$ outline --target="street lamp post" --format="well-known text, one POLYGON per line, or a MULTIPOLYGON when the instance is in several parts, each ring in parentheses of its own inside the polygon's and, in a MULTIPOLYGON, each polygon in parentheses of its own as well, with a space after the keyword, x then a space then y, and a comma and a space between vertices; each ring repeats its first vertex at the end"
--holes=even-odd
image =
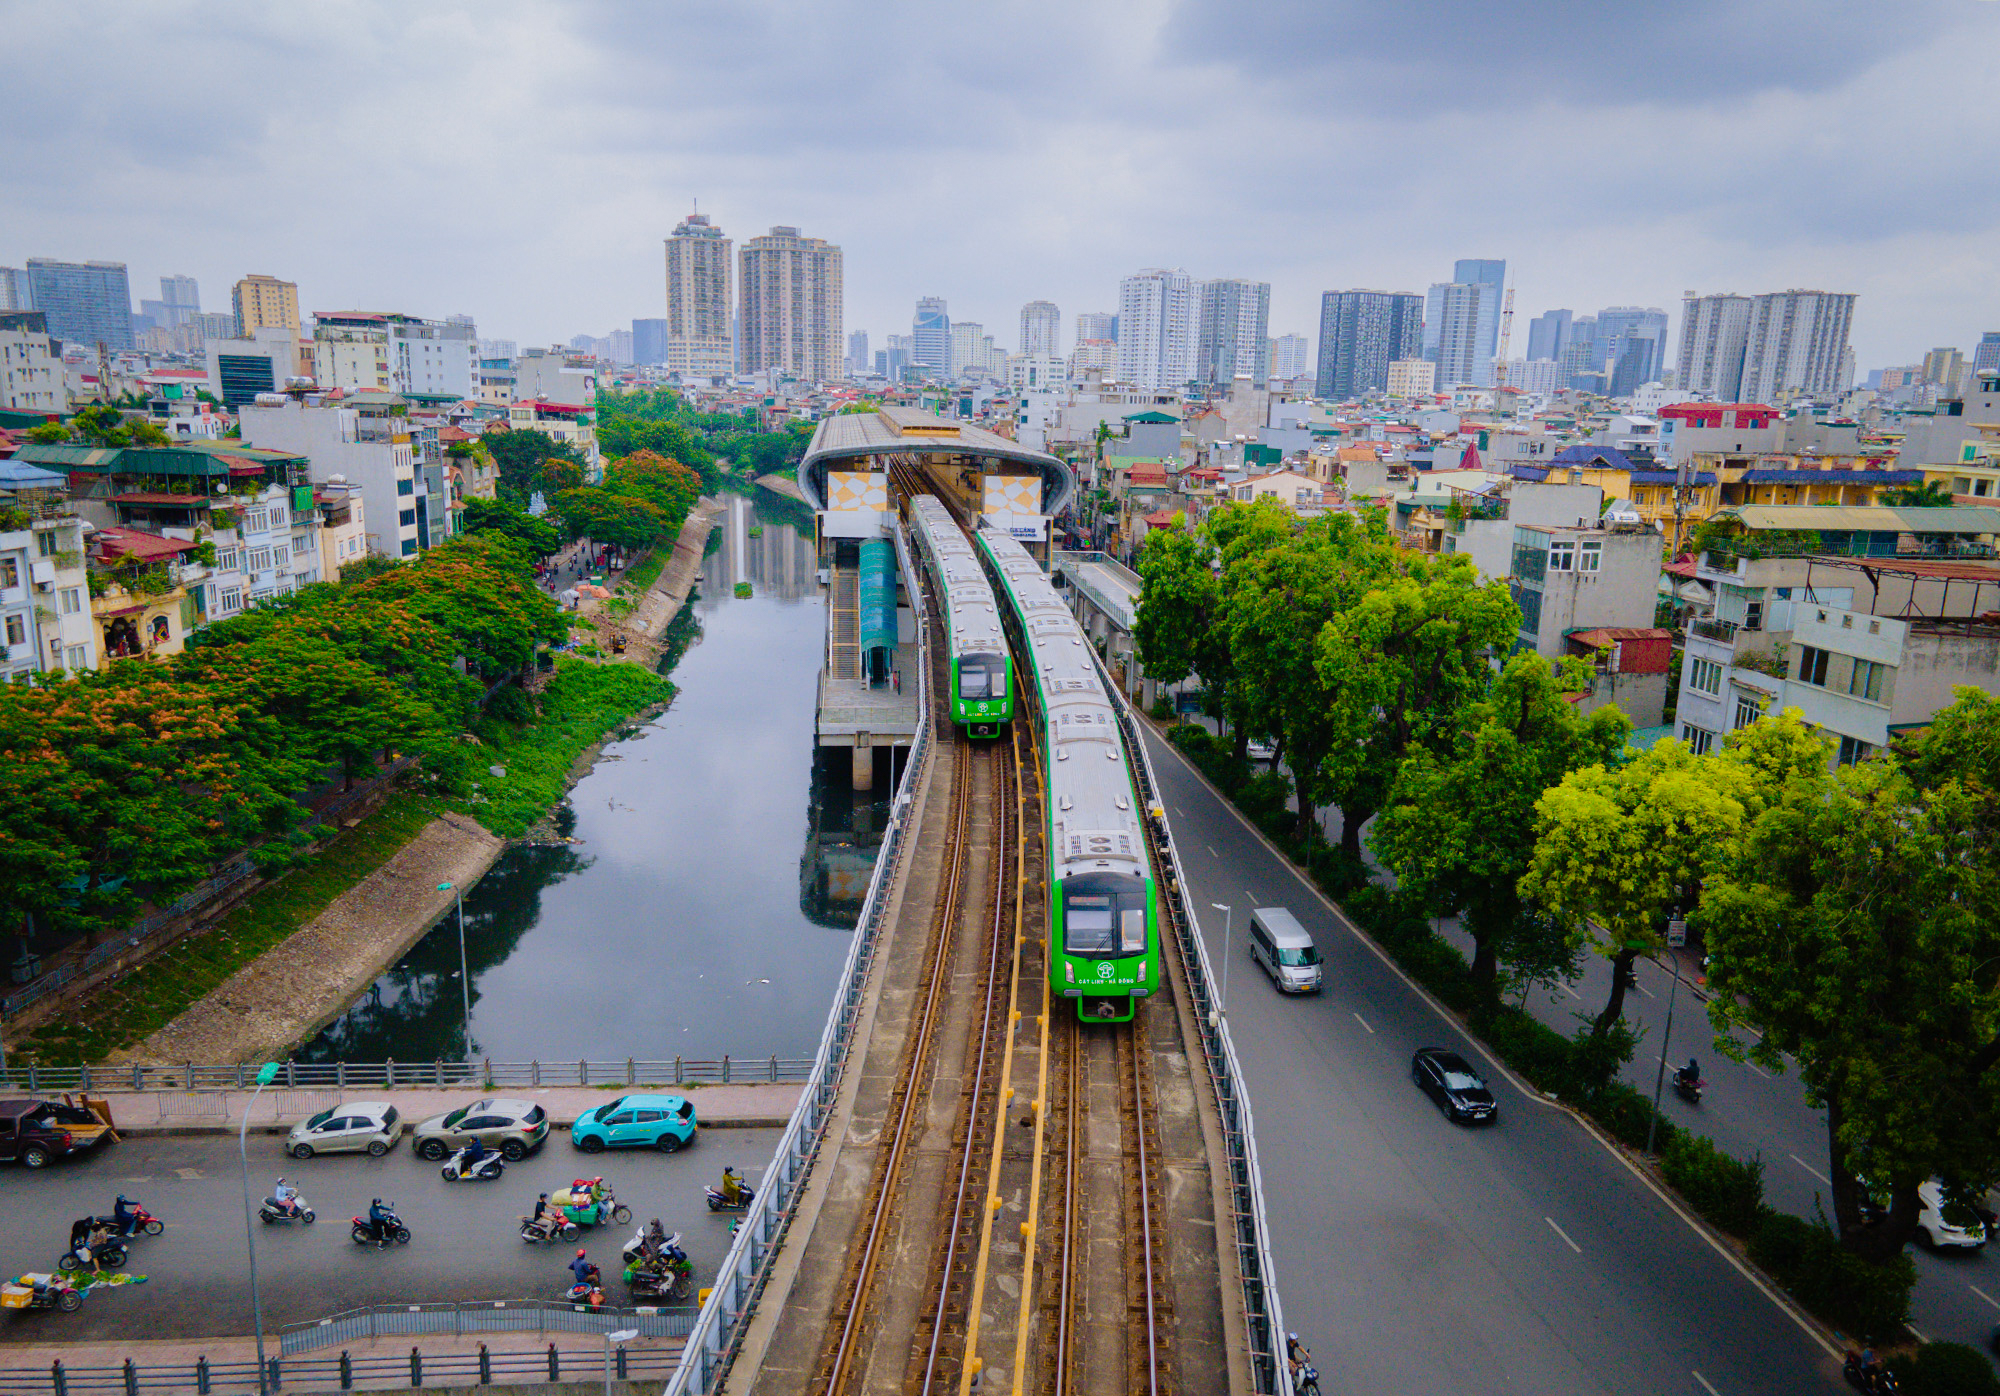
POLYGON ((1212 907, 1225 911, 1225 934, 1221 989, 1216 1011, 1211 1014, 1211 1027, 1216 1026, 1226 1010, 1227 987, 1229 974, 1231 930, 1233 922, 1233 908, 1229 905, 1211 903, 1212 907))
POLYGON ((627 1342, 638 1336, 638 1329, 625 1329, 613 1332, 607 1330, 606 1337, 605 1360, 605 1396, 611 1396, 611 1381, 613 1345, 627 1342))
POLYGON ((1670 992, 1669 1010, 1659 1054, 1652 1114, 1649 1124, 1646 1153, 1653 1153, 1673 1023, 1674 1010, 1681 979, 1679 972, 1679 958, 1670 948, 1668 955, 1673 964, 1674 972, 1673 988, 1670 992))
POLYGON ((239 1131, 239 1147, 250 1281, 253 1301, 253 1323, 255 1332, 260 1396, 269 1396, 268 1377, 263 1336, 255 1241, 255 1233, 247 1166, 247 1126, 256 1100, 261 1091, 277 1074, 280 1065, 275 1062, 268 1062, 259 1069, 251 1099, 246 1105, 239 1131))
POLYGON ((463 1008, 464 1038, 466 1055, 469 1061, 473 1048, 470 1030, 469 981, 467 962, 462 893, 450 881, 438 884, 438 891, 452 891, 455 897, 461 964, 461 981, 463 1008))

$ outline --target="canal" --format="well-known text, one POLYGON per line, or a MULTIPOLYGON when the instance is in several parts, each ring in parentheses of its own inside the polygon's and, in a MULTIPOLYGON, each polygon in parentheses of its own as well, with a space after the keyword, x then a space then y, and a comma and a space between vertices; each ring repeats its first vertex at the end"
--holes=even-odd
POLYGON ((825 625, 811 542, 777 508, 734 496, 710 541, 697 594, 676 620, 676 642, 661 663, 680 690, 667 712, 613 740, 555 817, 561 842, 514 845, 465 899, 466 956, 471 975, 471 1052, 465 1049, 457 919, 450 915, 298 1054, 299 1060, 575 1060, 809 1056, 815 1051, 873 855, 872 839, 886 814, 886 778, 872 795, 853 795, 845 760, 816 771, 812 728, 825 625))

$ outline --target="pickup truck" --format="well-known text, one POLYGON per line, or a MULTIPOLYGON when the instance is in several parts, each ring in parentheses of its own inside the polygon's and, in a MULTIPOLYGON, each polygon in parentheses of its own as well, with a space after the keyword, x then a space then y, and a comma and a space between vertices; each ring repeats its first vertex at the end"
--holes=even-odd
POLYGON ((85 1151, 102 1143, 111 1134, 108 1126, 83 1107, 55 1101, 20 1099, 0 1101, 0 1161, 17 1160, 31 1169, 45 1166, 54 1158, 85 1151))

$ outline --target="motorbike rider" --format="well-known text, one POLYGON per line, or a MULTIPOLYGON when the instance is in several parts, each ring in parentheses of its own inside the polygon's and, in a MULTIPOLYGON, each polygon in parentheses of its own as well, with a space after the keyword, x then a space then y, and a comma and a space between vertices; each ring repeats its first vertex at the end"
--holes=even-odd
POLYGON ((124 1194, 119 1194, 115 1200, 113 1218, 118 1234, 129 1235, 135 1228, 137 1209, 124 1194))
POLYGON ((1701 1079, 1698 1060, 1691 1056, 1688 1065, 1677 1073, 1677 1079, 1680 1083, 1690 1087, 1698 1085, 1701 1079))
POLYGON ((285 1178, 281 1176, 277 1179, 271 1198, 280 1211, 290 1214, 297 1211, 299 1195, 297 1189, 288 1184, 285 1178))
POLYGON ((386 1206, 379 1197, 372 1199, 368 1217, 368 1223, 372 1237, 380 1247, 386 1246, 388 1239, 388 1229, 394 1218, 393 1208, 386 1206))
POLYGON ((547 1192, 538 1194, 538 1199, 528 1219, 531 1227, 540 1232, 545 1233, 554 1229, 560 1220, 558 1212, 551 1204, 547 1192))
POLYGON ((461 1177, 471 1176, 478 1165, 487 1155, 484 1145, 476 1135, 470 1138, 463 1148, 463 1155, 459 1163, 459 1173, 461 1177))
POLYGON ((94 1246, 99 1234, 94 1218, 84 1217, 74 1221, 70 1235, 68 1251, 77 1258, 80 1267, 87 1267, 93 1270, 100 1269, 94 1246))
POLYGON ((1883 1363, 1871 1347, 1864 1347, 1860 1355, 1860 1374, 1867 1390, 1873 1391, 1879 1389, 1879 1380, 1883 1373, 1883 1363))
POLYGON ((1310 1359, 1310 1352, 1293 1331, 1287 1334, 1287 1359, 1291 1375, 1295 1380, 1298 1376, 1302 1365, 1310 1359))
POLYGON ((576 1287, 587 1288, 597 1283, 599 1275, 598 1267, 588 1261, 586 1249, 580 1247, 570 1265, 576 1287))
POLYGON ((732 1165, 724 1168, 721 1191, 726 1203, 732 1206, 739 1205, 743 1202, 742 1191, 743 1177, 732 1165))

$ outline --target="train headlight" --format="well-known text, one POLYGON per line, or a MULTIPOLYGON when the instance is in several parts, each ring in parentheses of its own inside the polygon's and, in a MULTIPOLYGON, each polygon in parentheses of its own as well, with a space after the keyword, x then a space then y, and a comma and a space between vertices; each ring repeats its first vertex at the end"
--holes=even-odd
POLYGON ((1066 982, 1075 983, 1074 961, 1065 960, 1064 966, 1066 982))

